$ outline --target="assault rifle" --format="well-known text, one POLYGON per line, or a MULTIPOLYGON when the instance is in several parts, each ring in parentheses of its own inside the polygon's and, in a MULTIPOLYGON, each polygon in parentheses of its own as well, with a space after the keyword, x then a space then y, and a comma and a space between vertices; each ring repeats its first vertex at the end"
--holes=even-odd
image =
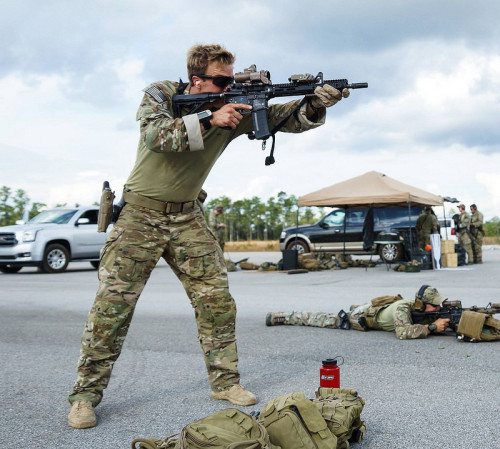
POLYGON ((473 306, 469 308, 462 308, 461 301, 449 301, 447 300, 443 302, 440 310, 431 312, 415 311, 411 313, 414 323, 426 318, 436 319, 440 318, 445 319, 450 319, 450 326, 452 329, 456 329, 460 321, 463 311, 472 311, 492 315, 500 313, 500 303, 490 303, 485 307, 481 307, 473 306))
MULTIPOLYGON (((173 96, 173 109, 175 118, 180 118, 182 108, 190 107, 188 114, 194 114, 203 106, 222 99, 227 103, 252 105, 252 110, 243 113, 251 112, 254 131, 248 134, 249 139, 263 140, 262 150, 265 150, 266 140, 272 136, 272 145, 270 156, 266 157, 265 165, 270 165, 274 163, 274 135, 290 117, 287 117, 271 131, 268 125, 268 101, 273 98, 292 96, 303 96, 313 94, 316 88, 327 84, 341 91, 345 88, 350 89, 368 88, 367 82, 349 84, 347 79, 323 80, 323 73, 319 72, 315 77, 309 74, 299 75, 292 75, 289 79, 290 83, 278 84, 272 84, 270 77, 270 72, 265 70, 257 71, 256 66, 253 65, 243 71, 235 74, 233 83, 223 93, 206 93, 189 95, 177 94, 173 96)), ((300 108, 305 102, 305 98, 299 105, 300 108)))

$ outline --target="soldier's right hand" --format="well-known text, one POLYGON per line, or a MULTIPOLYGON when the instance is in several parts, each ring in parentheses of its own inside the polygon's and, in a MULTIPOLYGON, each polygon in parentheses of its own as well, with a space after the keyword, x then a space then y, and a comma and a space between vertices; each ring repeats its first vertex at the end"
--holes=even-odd
POLYGON ((445 331, 449 326, 450 320, 449 318, 438 318, 437 320, 432 323, 436 325, 436 332, 441 333, 445 331))
POLYGON ((213 125, 217 126, 222 128, 227 127, 234 129, 238 126, 243 117, 238 111, 238 109, 246 109, 251 110, 252 106, 244 104, 227 103, 219 109, 212 114, 213 118, 213 125))

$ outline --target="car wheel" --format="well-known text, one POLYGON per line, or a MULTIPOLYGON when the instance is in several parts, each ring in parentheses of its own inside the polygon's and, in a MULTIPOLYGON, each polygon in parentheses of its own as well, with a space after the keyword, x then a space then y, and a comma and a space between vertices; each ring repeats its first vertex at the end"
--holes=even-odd
POLYGON ((381 246, 379 252, 380 256, 384 261, 388 263, 392 263, 398 260, 401 256, 401 244, 388 243, 381 246))
POLYGON ((304 240, 298 239, 297 240, 293 239, 287 244, 286 250, 297 250, 299 254, 307 253, 311 252, 308 245, 304 240))
POLYGON ((90 263, 94 269, 98 269, 99 267, 99 261, 91 261, 90 263))
POLYGON ((8 274, 16 273, 22 269, 22 267, 20 266, 2 265, 0 265, 0 272, 8 274))
POLYGON ((42 265, 42 270, 47 273, 60 273, 65 271, 69 262, 69 252, 66 247, 60 244, 52 244, 48 245, 45 251, 43 260, 42 265))

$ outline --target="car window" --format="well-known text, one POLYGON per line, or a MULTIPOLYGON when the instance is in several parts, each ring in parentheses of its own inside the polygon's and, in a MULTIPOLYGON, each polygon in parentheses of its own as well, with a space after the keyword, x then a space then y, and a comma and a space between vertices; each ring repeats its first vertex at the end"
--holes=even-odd
POLYGON ((367 210, 368 209, 363 209, 361 210, 348 210, 347 222, 348 226, 351 225, 356 226, 365 224, 364 223, 365 218, 367 210))
MULTIPOLYGON (((402 207, 395 207, 391 208, 390 207, 386 208, 375 208, 375 215, 378 220, 383 223, 400 222, 408 222, 408 208, 402 207)), ((411 210, 412 220, 416 219, 420 213, 420 209, 417 207, 412 207, 411 210)))
POLYGON ((42 212, 31 219, 28 223, 48 223, 65 224, 69 222, 71 218, 76 212, 76 210, 70 210, 65 209, 61 210, 49 210, 42 212))
POLYGON ((324 223, 329 225, 330 226, 343 226, 344 222, 345 212, 346 211, 338 209, 340 210, 335 210, 325 217, 323 221, 324 223))
POLYGON ((85 211, 79 218, 87 218, 89 219, 89 223, 87 224, 97 224, 98 222, 98 210, 87 210, 89 211, 85 211))

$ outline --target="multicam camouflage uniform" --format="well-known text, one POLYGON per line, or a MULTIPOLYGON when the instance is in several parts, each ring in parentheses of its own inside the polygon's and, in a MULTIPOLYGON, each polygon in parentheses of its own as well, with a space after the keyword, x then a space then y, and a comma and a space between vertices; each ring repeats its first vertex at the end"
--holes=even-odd
POLYGON ((470 230, 470 226, 471 220, 469 214, 466 212, 460 214, 459 221, 459 230, 458 243, 463 246, 467 253, 468 257, 468 262, 469 264, 473 262, 472 240, 469 234, 470 230))
MULTIPOLYGON (((228 290, 227 274, 221 250, 208 228, 200 206, 196 201, 199 191, 215 162, 232 139, 253 130, 251 115, 244 117, 236 130, 227 131, 215 126, 202 134, 196 114, 174 119, 171 100, 177 89, 178 84, 165 81, 154 84, 168 99, 160 104, 146 93, 137 114, 141 131, 136 163, 125 185, 127 191, 162 202, 174 203, 176 212, 158 211, 135 204, 126 204, 102 250, 99 272, 99 287, 82 336, 77 380, 68 398, 70 402, 89 401, 95 406, 99 403, 110 378, 113 365, 118 358, 138 299, 153 269, 160 257, 165 259, 182 283, 194 309, 201 344, 212 390, 219 391, 239 383, 238 362, 235 333, 236 306, 228 290)), ((294 115, 298 100, 289 103, 270 106, 270 129, 285 118, 291 116, 281 130, 297 133, 323 125, 326 113, 325 109, 319 110, 317 123, 307 119, 305 105, 294 115)))
POLYGON ((438 232, 438 224, 437 219, 435 215, 431 213, 423 212, 417 220, 416 226, 419 244, 420 248, 425 249, 426 246, 431 244, 430 235, 438 232))
MULTIPOLYGON (((374 322, 370 328, 393 332, 395 331, 398 339, 411 339, 426 338, 428 335, 428 331, 425 325, 431 323, 432 319, 428 319, 413 323, 411 314, 414 309, 415 300, 405 300, 403 299, 386 306, 378 307, 372 307, 370 303, 352 307, 349 313, 349 320, 353 329, 362 330, 361 326, 358 323, 360 317, 374 317, 374 322)), ((339 325, 339 318, 337 314, 326 313, 322 312, 292 312, 285 315, 285 324, 331 328, 336 329, 339 325)))
POLYGON ((221 226, 220 228, 220 223, 219 216, 214 212, 216 211, 211 211, 208 218, 208 224, 210 229, 211 229, 215 236, 217 241, 221 247, 222 251, 224 251, 224 230, 221 226))
POLYGON ((470 231, 475 240, 472 245, 473 255, 473 263, 482 263, 482 247, 484 232, 482 229, 483 223, 483 214, 476 209, 473 213, 471 213, 470 231))

